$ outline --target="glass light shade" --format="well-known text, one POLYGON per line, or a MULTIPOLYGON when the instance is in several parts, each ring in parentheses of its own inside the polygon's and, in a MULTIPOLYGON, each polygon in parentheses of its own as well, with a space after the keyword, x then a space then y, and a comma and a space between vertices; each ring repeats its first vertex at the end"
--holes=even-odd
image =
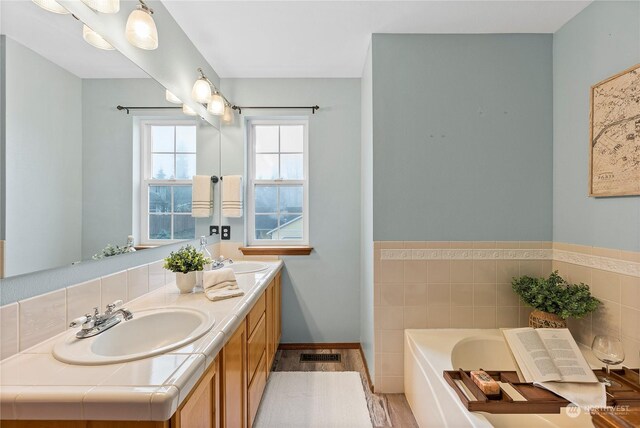
POLYGON ((83 24, 83 38, 86 42, 99 49, 108 50, 114 50, 114 47, 110 44, 100 35, 87 26, 83 24))
POLYGON ((211 88, 208 82, 204 78, 199 78, 193 85, 192 93, 192 97, 196 102, 203 103, 207 103, 211 97, 212 93, 211 88))
POLYGON ((166 90, 165 97, 166 101, 176 104, 180 104, 183 102, 171 92, 168 90, 166 90))
POLYGON ((191 116, 196 116, 197 114, 191 107, 185 104, 182 105, 182 110, 184 114, 191 116))
POLYGON ((233 124, 234 122, 235 117, 234 112, 231 106, 225 104, 224 113, 222 117, 222 122, 226 124, 233 124))
POLYGON ((120 8, 120 0, 82 0, 82 2, 94 10, 98 12, 109 14, 114 14, 119 12, 120 8))
POLYGON ((42 8, 50 12, 61 14, 69 14, 70 12, 56 1, 54 0, 33 0, 33 2, 42 8))
POLYGON ((126 37, 130 44, 139 48, 147 50, 153 50, 158 48, 158 35, 156 26, 151 14, 142 8, 132 11, 128 18, 126 25, 126 37))
POLYGON ((207 109, 211 114, 220 116, 224 114, 225 106, 225 102, 222 96, 217 93, 212 95, 209 101, 207 109))

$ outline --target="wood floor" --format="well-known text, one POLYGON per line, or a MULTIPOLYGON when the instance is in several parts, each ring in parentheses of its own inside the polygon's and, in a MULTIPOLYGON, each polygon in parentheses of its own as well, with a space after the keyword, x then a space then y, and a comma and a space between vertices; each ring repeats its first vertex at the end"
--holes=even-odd
POLYGON ((356 371, 360 373, 362 383, 372 423, 375 428, 386 428, 391 427, 414 428, 418 427, 404 394, 376 394, 372 393, 367 379, 363 361, 359 351, 354 349, 324 349, 322 350, 279 350, 276 355, 274 366, 274 371, 356 371), (320 363, 312 362, 299 363, 300 353, 341 353, 341 362, 324 362, 320 363))

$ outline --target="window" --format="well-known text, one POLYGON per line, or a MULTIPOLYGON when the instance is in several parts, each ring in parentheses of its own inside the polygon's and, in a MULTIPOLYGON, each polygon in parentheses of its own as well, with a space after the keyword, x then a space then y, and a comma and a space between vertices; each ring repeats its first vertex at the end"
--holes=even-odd
POLYGON ((248 245, 308 245, 308 120, 253 120, 248 123, 249 156, 248 161, 248 245))
POLYGON ((195 238, 195 219, 191 216, 192 194, 192 178, 196 170, 196 127, 194 121, 145 121, 141 123, 142 154, 143 162, 141 182, 141 240, 143 244, 165 243, 181 240, 195 238))

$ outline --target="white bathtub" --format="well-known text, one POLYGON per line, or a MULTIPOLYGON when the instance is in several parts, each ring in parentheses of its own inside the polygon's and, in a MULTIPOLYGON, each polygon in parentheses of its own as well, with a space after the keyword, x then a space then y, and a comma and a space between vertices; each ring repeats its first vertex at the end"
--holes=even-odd
POLYGON ((465 369, 508 370, 513 369, 513 363, 501 334, 498 329, 432 329, 428 330, 405 330, 404 371, 404 385, 406 397, 420 427, 506 427, 511 428, 582 427, 593 427, 589 413, 583 412, 577 417, 567 416, 564 411, 560 414, 500 415, 481 412, 470 412, 464 407, 456 394, 443 378, 443 370, 465 369))

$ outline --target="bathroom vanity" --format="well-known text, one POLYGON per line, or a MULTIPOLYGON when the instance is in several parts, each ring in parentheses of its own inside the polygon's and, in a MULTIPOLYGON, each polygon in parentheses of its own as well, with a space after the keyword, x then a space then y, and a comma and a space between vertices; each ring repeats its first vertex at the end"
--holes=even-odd
POLYGON ((117 364, 83 365, 61 363, 51 354, 55 346, 75 334, 76 330, 70 330, 1 362, 0 399, 1 424, 3 428, 44 427, 176 428, 217 427, 242 428, 252 426, 274 361, 281 334, 281 261, 268 263, 263 271, 237 275, 238 284, 245 292, 244 297, 215 302, 209 301, 201 292, 181 296, 173 283, 127 303, 127 308, 135 314, 150 308, 189 308, 199 310, 216 320, 209 333, 185 346, 157 356, 117 364))

